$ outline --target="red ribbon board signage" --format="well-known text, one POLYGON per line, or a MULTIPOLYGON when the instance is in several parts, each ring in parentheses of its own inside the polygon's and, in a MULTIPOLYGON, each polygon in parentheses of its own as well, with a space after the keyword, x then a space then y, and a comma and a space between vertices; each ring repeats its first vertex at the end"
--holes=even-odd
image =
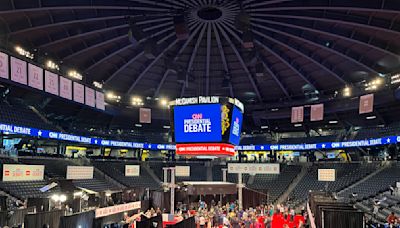
POLYGON ((181 155, 187 155, 196 156, 200 155, 217 156, 234 156, 235 152, 234 145, 229 144, 225 143, 201 143, 197 144, 177 144, 176 147, 176 154, 181 155))

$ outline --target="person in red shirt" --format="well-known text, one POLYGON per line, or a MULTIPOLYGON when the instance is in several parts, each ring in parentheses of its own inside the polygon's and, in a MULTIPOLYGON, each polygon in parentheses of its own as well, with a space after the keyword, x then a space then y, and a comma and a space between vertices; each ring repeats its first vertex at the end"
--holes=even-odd
POLYGON ((387 218, 387 222, 390 224, 395 224, 397 220, 397 218, 394 213, 393 211, 387 218))

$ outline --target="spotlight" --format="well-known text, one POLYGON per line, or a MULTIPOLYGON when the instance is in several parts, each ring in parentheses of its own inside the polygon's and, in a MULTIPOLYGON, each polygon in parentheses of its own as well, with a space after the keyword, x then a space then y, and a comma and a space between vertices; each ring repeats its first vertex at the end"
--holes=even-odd
POLYGON ((15 51, 20 55, 30 59, 34 59, 34 54, 29 52, 29 51, 26 50, 19 46, 15 46, 15 51))
POLYGON ((163 106, 168 106, 168 100, 164 98, 162 99, 160 99, 160 104, 163 106))
POLYGON ((56 195, 52 195, 51 198, 53 201, 58 202, 60 200, 60 196, 55 194, 56 195))
POLYGON ((67 199, 66 195, 60 195, 59 198, 60 202, 62 203, 66 201, 67 199))
POLYGON ((138 106, 143 106, 144 104, 142 98, 135 96, 136 97, 132 97, 131 103, 133 104, 131 105, 138 106))
POLYGON ((349 87, 345 87, 343 90, 343 96, 346 97, 350 97, 351 95, 351 88, 349 87))
POLYGON ((52 60, 48 60, 46 63, 46 67, 49 69, 51 69, 59 71, 60 69, 58 65, 54 62, 52 60))
POLYGON ((68 71, 68 76, 75 79, 82 81, 83 80, 83 76, 75 70, 72 70, 68 71))

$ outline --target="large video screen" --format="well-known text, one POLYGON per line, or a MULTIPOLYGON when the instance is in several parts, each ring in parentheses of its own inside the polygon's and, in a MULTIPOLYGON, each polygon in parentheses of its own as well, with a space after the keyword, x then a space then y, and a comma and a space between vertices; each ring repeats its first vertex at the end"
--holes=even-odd
POLYGON ((242 125, 243 115, 241 111, 236 107, 233 107, 233 111, 232 113, 230 133, 229 140, 230 143, 235 145, 239 145, 240 139, 241 129, 242 125))
POLYGON ((204 105, 199 105, 177 106, 174 107, 174 127, 175 139, 176 143, 201 142, 218 142, 222 141, 221 118, 221 104, 206 104, 204 105))

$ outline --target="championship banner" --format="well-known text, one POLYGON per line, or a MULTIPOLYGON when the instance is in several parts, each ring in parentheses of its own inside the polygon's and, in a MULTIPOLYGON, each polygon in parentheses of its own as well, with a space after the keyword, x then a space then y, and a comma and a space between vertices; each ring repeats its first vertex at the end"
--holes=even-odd
POLYGON ((95 210, 95 218, 98 218, 107 216, 120 213, 138 209, 142 208, 141 207, 141 201, 137 201, 135 202, 118 205, 103 208, 99 208, 95 210))
POLYGON ((28 85, 36 89, 43 90, 43 69, 39 67, 29 63, 28 68, 28 85))
POLYGON ((362 114, 369 113, 373 112, 374 99, 374 95, 372 94, 368 94, 360 97, 359 110, 359 114, 362 114))
POLYGON ((125 165, 125 176, 140 176, 140 165, 125 165))
POLYGON ((176 147, 176 154, 181 155, 197 156, 201 155, 206 156, 223 156, 221 157, 230 156, 234 156, 235 154, 235 149, 233 145, 224 143, 201 143, 197 144, 177 144, 176 147))
POLYGON ((336 174, 335 169, 318 169, 318 181, 322 181, 333 182, 336 180, 336 174))
POLYGON ((85 87, 85 104, 92 107, 95 107, 95 91, 92 89, 88 87, 85 87))
POLYGON ((280 164, 267 164, 247 163, 228 163, 228 173, 243 173, 254 174, 280 174, 280 164))
POLYGON ((11 80, 22 84, 27 85, 27 64, 25 61, 18 59, 14 57, 11 57, 11 80))
POLYGON ((140 108, 139 111, 139 122, 142 123, 146 123, 150 124, 151 122, 151 109, 145 108, 140 108))
POLYGON ((45 166, 43 165, 30 165, 10 164, 4 164, 3 167, 3 181, 30 181, 43 180, 44 178, 44 172, 45 166))
POLYGON ((94 167, 92 166, 67 166, 66 179, 70 180, 89 179, 93 179, 94 167))
POLYGON ((73 94, 74 99, 73 100, 79 103, 84 104, 85 102, 85 96, 84 87, 83 85, 76 82, 73 82, 73 86, 74 96, 73 94))
POLYGON ((0 78, 3 78, 8 79, 9 77, 9 64, 8 55, 0 52, 0 78))
POLYGON ((97 108, 101 110, 105 110, 104 94, 104 93, 97 91, 96 92, 96 108, 97 108))
POLYGON ((190 175, 190 166, 176 166, 175 169, 175 176, 180 177, 189 177, 190 175))
POLYGON ((311 121, 322 121, 324 116, 324 104, 317 104, 315 105, 311 105, 310 118, 311 121))
POLYGON ((72 81, 66 78, 62 77, 60 77, 60 96, 66 99, 71 100, 72 100, 72 81))
POLYGON ((302 106, 298 106, 300 107, 292 107, 291 116, 291 123, 300 123, 304 121, 304 107, 302 106))
POLYGON ((59 95, 59 84, 58 75, 54 73, 47 71, 45 71, 45 91, 54 95, 59 95))

